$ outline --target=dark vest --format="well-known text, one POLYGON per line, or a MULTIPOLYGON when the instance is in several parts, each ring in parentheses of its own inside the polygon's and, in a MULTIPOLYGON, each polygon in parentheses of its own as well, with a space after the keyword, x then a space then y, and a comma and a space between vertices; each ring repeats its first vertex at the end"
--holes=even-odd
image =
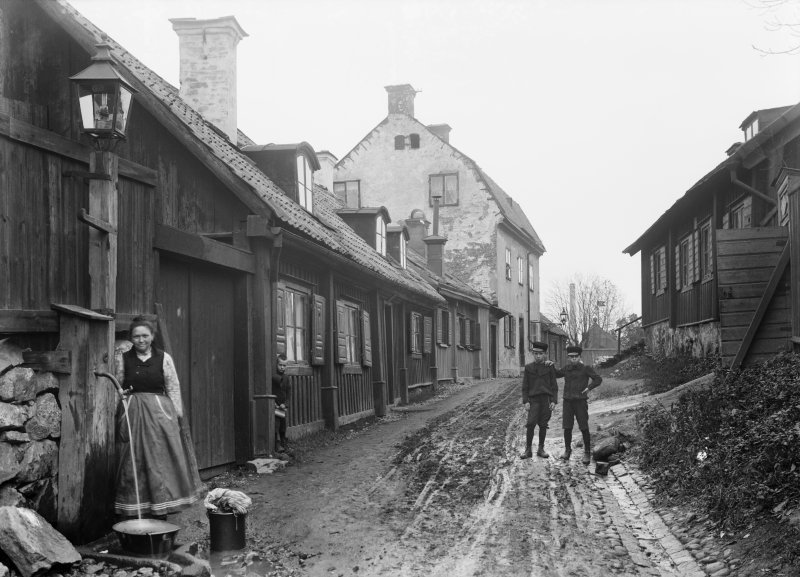
POLYGON ((132 388, 134 393, 148 393, 165 394, 163 367, 164 356, 163 352, 153 347, 151 357, 144 361, 139 359, 134 348, 132 348, 123 355, 125 374, 124 386, 127 388, 132 388))

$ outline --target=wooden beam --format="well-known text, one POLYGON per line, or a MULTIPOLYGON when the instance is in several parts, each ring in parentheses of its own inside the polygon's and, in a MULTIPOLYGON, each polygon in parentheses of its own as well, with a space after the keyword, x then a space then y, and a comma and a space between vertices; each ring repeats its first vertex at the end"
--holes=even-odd
MULTIPOLYGON (((76 161, 88 164, 92 148, 80 142, 62 136, 54 132, 36 126, 4 114, 0 113, 0 135, 16 141, 21 142, 76 161)), ((157 186, 158 178, 158 171, 126 159, 119 159, 119 175, 153 187, 157 186)))
POLYGON ((0 333, 37 333, 58 332, 59 328, 59 323, 57 314, 50 310, 7 309, 5 310, 0 310, 0 333))
POLYGON ((765 315, 788 264, 790 252, 789 243, 782 250, 779 261, 775 268, 764 292, 760 302, 746 333, 732 362, 730 368, 733 370, 738 369, 742 364, 750 348, 756 333, 765 315))
POLYGON ((78 219, 97 230, 109 234, 117 234, 117 228, 113 225, 107 222, 89 215, 83 207, 78 214, 78 219))
POLYGON ((255 273, 255 260, 252 253, 199 235, 190 233, 164 225, 156 225, 153 247, 157 249, 182 256, 249 273, 255 273))
POLYGON ((62 374, 71 374, 72 362, 71 351, 67 350, 57 350, 53 351, 40 352, 26 351, 22 353, 24 363, 23 366, 35 369, 41 371, 47 371, 62 374))
POLYGON ((55 303, 50 306, 55 311, 93 321, 111 321, 115 319, 112 316, 104 314, 75 305, 63 304, 55 304, 55 303))
POLYGON ((734 171, 731 171, 731 181, 734 185, 739 187, 753 195, 758 197, 774 206, 777 205, 777 201, 771 197, 765 194, 751 186, 743 182, 736 177, 734 171))

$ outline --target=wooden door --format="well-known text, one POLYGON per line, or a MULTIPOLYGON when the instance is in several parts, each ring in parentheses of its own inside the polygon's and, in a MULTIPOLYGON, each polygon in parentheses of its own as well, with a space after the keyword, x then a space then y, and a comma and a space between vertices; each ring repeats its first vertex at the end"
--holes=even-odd
POLYGON ((190 264, 161 257, 159 277, 159 301, 163 306, 181 387, 185 411, 188 416, 196 451, 198 466, 201 470, 225 466, 235 461, 234 414, 234 292, 235 274, 220 268, 194 263, 190 264))

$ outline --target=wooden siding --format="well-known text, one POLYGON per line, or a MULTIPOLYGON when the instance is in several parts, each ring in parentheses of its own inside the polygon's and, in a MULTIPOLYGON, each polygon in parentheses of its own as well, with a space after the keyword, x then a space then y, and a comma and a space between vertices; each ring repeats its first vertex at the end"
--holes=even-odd
POLYGON ((641 250, 642 268, 642 309, 643 325, 653 324, 665 320, 669 318, 669 290, 656 294, 651 293, 650 262, 650 250, 641 250))
MULTIPOLYGON (((728 363, 733 360, 752 321, 788 238, 788 230, 784 227, 764 227, 758 228, 717 230, 717 265, 719 288, 719 304, 723 359, 728 363)), ((791 333, 790 315, 791 311, 789 275, 784 274, 757 332, 745 360, 745 364, 762 361, 787 347, 791 333)))
POLYGON ((676 300, 675 322, 678 326, 690 324, 702 321, 707 321, 713 318, 713 302, 716 297, 716 288, 714 279, 712 278, 704 282, 700 282, 693 284, 687 289, 682 289, 678 294, 676 300))
POLYGON ((790 237, 791 247, 791 259, 789 267, 791 290, 791 301, 792 305, 791 312, 792 338, 796 349, 800 343, 800 192, 795 190, 789 194, 788 200, 790 237))
MULTIPOLYGON (((345 423, 349 421, 348 416, 364 415, 374 410, 374 399, 371 367, 360 365, 360 373, 354 374, 346 372, 346 365, 336 364, 336 384, 338 388, 337 407, 341 422, 345 423)), ((334 284, 334 293, 335 299, 344 299, 359 305, 362 310, 370 310, 368 294, 361 288, 348 279, 337 279, 334 284)), ((335 301, 327 306, 335 307, 335 301)))
POLYGON ((320 379, 321 370, 315 369, 312 375, 297 375, 289 376, 291 387, 291 397, 287 414, 287 428, 294 430, 289 432, 299 435, 321 427, 324 423, 323 418, 320 379))

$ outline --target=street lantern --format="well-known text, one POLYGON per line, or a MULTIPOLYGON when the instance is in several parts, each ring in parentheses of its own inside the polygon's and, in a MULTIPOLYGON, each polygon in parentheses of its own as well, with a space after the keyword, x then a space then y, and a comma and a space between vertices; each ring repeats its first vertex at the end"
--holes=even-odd
POLYGON ((87 68, 69 78, 76 86, 80 110, 83 132, 92 136, 98 149, 103 148, 102 142, 106 144, 106 149, 112 149, 119 140, 125 140, 133 94, 137 92, 117 71, 110 54, 111 46, 107 44, 96 45, 98 51, 87 68))
POLYGON ((565 327, 567 323, 568 317, 568 316, 567 312, 565 308, 562 308, 562 310, 559 316, 561 325, 563 327, 565 327))

